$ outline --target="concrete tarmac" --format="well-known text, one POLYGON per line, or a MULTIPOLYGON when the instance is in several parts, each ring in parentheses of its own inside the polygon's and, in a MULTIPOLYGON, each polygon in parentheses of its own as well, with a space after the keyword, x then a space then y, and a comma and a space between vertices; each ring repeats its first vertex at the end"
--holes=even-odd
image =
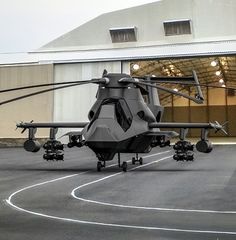
MULTIPOLYGON (((22 148, 0 149, 0 240, 16 240, 81 239, 155 239, 161 240, 184 239, 205 239, 209 240, 236 239, 236 147, 232 146, 215 146, 212 153, 206 154, 195 152, 195 162, 175 162, 172 157, 174 152, 170 147, 153 149, 150 153, 144 155, 144 165, 128 165, 128 172, 124 173, 116 166, 116 159, 108 163, 108 167, 100 172, 96 171, 97 158, 88 148, 76 149, 65 149, 65 162, 47 162, 42 159, 43 152, 35 153, 27 153, 22 148)), ((132 154, 121 154, 122 160, 128 161, 132 158, 132 154)))

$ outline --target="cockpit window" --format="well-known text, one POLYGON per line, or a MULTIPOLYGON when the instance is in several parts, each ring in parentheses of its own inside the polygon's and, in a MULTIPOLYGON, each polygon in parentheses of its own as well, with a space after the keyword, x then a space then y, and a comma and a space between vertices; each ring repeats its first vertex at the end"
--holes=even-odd
POLYGON ((124 131, 127 131, 131 125, 132 121, 132 115, 130 111, 126 102, 122 99, 120 99, 116 104, 116 113, 117 121, 121 127, 122 127, 124 131))
POLYGON ((124 99, 105 99, 101 105, 98 111, 94 116, 90 124, 93 122, 98 118, 110 118, 115 119, 125 132, 126 131, 127 131, 131 125, 132 123, 132 115, 130 110, 127 104, 124 99))

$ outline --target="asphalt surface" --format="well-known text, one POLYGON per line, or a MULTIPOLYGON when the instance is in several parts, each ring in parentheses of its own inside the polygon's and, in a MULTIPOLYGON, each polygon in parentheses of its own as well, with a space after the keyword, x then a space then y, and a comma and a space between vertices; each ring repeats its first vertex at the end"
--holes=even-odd
MULTIPOLYGON (((123 173, 117 166, 111 166, 99 172, 95 171, 97 159, 89 149, 65 149, 65 162, 47 162, 42 159, 43 151, 35 154, 25 152, 22 148, 8 149, 0 149, 0 240, 13 240, 82 239, 156 239, 161 240, 184 239, 210 239, 236 239, 236 146, 215 146, 213 152, 209 154, 195 153, 195 162, 175 162, 172 158, 173 152, 171 148, 156 149, 145 155, 143 166, 129 164, 127 173, 123 173)), ((123 153, 122 160, 130 160, 132 155, 123 153)), ((108 163, 108 166, 117 162, 113 161, 108 163)))

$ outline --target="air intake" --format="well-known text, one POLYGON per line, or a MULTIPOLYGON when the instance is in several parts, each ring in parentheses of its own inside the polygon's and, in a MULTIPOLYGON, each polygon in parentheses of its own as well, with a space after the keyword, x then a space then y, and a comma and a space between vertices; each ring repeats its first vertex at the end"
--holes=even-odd
POLYGON ((125 27, 123 28, 113 28, 109 29, 110 34, 112 42, 113 43, 131 42, 133 42, 137 41, 137 28, 135 27, 125 27))
POLYGON ((167 21, 163 22, 165 33, 166 36, 183 35, 187 34, 191 34, 191 21, 189 20, 173 20, 171 21, 167 21))

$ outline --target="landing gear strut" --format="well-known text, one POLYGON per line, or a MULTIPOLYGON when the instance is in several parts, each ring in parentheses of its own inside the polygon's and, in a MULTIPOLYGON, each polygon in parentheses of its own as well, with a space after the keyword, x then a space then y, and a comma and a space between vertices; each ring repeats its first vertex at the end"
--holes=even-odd
POLYGON ((98 161, 97 164, 97 170, 99 173, 102 169, 103 168, 107 167, 106 166, 106 162, 105 161, 101 162, 103 161, 98 161))
POLYGON ((128 165, 126 161, 123 162, 121 166, 120 155, 120 153, 118 153, 118 165, 121 169, 122 168, 123 171, 126 172, 127 172, 127 169, 128 165))
POLYGON ((141 156, 139 159, 138 154, 139 153, 136 153, 136 157, 133 157, 132 159, 132 163, 134 166, 136 162, 139 162, 140 165, 144 164, 143 163, 143 159, 141 156))

